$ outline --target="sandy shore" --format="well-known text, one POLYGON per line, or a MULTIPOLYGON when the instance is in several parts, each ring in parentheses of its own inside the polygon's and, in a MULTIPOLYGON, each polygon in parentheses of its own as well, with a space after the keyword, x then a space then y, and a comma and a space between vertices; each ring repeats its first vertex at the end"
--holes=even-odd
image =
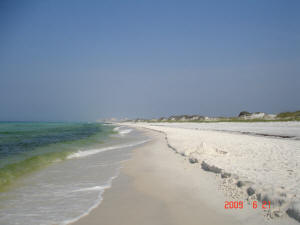
POLYGON ((164 133, 167 139, 168 144, 173 150, 192 163, 197 165, 204 170, 216 174, 221 180, 221 189, 235 200, 245 200, 249 203, 257 202, 262 205, 270 204, 264 210, 264 216, 272 218, 285 217, 288 215, 300 222, 300 176, 299 172, 300 158, 300 143, 298 138, 300 135, 300 122, 283 122, 281 123, 224 123, 220 124, 216 123, 207 124, 199 123, 139 123, 131 125, 149 129, 164 133), (291 134, 288 139, 286 134, 291 134), (255 132, 247 132, 251 130, 255 132))
POLYGON ((120 176, 114 180, 112 188, 108 189, 104 194, 102 203, 87 216, 74 223, 76 225, 88 225, 93 224, 110 225, 116 225, 120 224, 125 225, 162 224, 167 225, 198 224, 232 224, 298 224, 287 218, 280 218, 276 220, 267 220, 258 210, 254 210, 246 204, 243 209, 227 210, 224 209, 224 202, 228 200, 219 188, 218 180, 214 174, 205 172, 201 169, 170 149, 166 143, 165 136, 159 132, 147 131, 147 135, 153 139, 148 143, 135 149, 131 160, 125 162, 123 167, 120 172, 120 176))

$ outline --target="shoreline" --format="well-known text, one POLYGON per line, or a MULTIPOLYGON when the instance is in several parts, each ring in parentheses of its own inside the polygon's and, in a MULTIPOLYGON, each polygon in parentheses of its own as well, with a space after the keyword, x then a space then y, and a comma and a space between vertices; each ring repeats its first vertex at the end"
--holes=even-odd
POLYGON ((131 159, 123 163, 119 176, 112 182, 112 187, 104 192, 101 204, 97 207, 88 215, 71 224, 73 225, 112 224, 116 225, 120 224, 124 225, 155 224, 197 224, 201 223, 208 224, 261 224, 280 224, 287 222, 286 219, 281 218, 274 220, 269 220, 263 217, 261 213, 248 207, 238 210, 224 210, 224 203, 227 199, 223 192, 219 190, 218 180, 214 174, 206 172, 201 169, 170 149, 167 145, 164 134, 147 130, 147 135, 151 137, 152 141, 134 149, 131 159))

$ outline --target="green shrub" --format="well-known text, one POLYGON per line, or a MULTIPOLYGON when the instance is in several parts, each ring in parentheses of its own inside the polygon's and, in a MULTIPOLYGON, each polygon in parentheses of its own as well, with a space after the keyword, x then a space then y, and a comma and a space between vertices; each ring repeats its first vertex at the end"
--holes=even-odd
POLYGON ((293 112, 287 112, 279 113, 277 116, 277 117, 282 118, 286 118, 291 117, 295 118, 296 117, 300 117, 300 111, 297 111, 293 112))

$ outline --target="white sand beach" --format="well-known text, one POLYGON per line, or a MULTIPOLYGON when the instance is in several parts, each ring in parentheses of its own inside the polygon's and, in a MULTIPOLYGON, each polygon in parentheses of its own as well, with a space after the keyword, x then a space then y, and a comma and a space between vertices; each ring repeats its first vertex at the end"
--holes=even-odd
MULTIPOLYGON (((120 172, 120 176, 113 181, 112 188, 105 191, 102 203, 87 216, 74 223, 78 225, 101 224, 126 224, 130 225, 153 224, 273 224, 297 224, 299 208, 297 208, 299 183, 299 140, 288 138, 270 137, 210 130, 201 128, 202 124, 164 123, 160 124, 140 123, 128 123, 127 126, 138 128, 146 133, 151 138, 150 142, 135 149, 131 160, 125 162, 120 172), (225 201, 243 201, 243 209, 224 209, 225 201), (261 201, 271 201, 271 209, 262 209, 261 201), (258 209, 253 209, 252 201, 258 201, 258 209)), ((290 123, 294 126, 299 128, 299 123, 290 123)), ((228 123, 228 130, 232 123, 228 123)), ((279 122, 277 126, 283 126, 279 122)))
POLYGON ((166 135, 167 142, 173 150, 185 157, 192 163, 196 163, 204 170, 218 174, 222 182, 221 187, 227 195, 234 199, 251 201, 270 202, 272 207, 264 212, 265 216, 272 218, 285 216, 286 212, 290 217, 300 221, 300 176, 299 172, 300 158, 300 122, 275 122, 273 123, 171 123, 135 124, 138 126, 162 132, 166 135))

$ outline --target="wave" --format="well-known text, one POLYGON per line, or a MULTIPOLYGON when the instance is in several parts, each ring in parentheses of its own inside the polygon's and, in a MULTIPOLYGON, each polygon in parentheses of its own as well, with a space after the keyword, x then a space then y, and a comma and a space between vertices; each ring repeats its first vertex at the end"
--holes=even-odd
POLYGON ((77 152, 73 153, 67 157, 69 159, 85 157, 96 154, 107 151, 112 150, 124 148, 137 146, 147 142, 149 140, 144 140, 142 141, 129 144, 119 145, 107 147, 99 149, 86 150, 82 151, 81 150, 77 152))
POLYGON ((99 149, 95 149, 75 152, 68 151, 47 153, 35 156, 30 157, 26 159, 15 163, 9 164, 1 168, 0 169, 0 191, 4 191, 14 180, 24 175, 32 172, 47 166, 54 162, 61 161, 67 159, 71 159, 85 157, 103 152, 107 151, 112 150, 136 146, 147 142, 148 140, 137 142, 129 144, 119 145, 107 147, 99 149))
POLYGON ((127 129, 119 131, 120 134, 123 135, 130 133, 132 130, 133 129, 127 129))
POLYGON ((112 130, 115 131, 119 131, 121 127, 116 127, 112 130))
POLYGON ((14 180, 24 175, 42 168, 55 162, 60 161, 67 159, 71 159, 85 157, 103 152, 111 150, 137 146, 147 142, 149 140, 144 140, 142 141, 128 144, 112 146, 99 149, 95 149, 75 152, 56 152, 48 153, 31 157, 19 162, 13 163, 0 168, 0 191, 4 191, 14 180))
POLYGON ((122 131, 122 127, 118 126, 120 127, 117 127, 113 128, 114 133, 115 132, 119 132, 118 133, 123 136, 124 135, 129 133, 133 130, 131 129, 123 129, 122 131))
POLYGON ((91 191, 95 191, 104 190, 110 188, 110 185, 105 185, 103 186, 95 186, 91 187, 83 188, 77 190, 71 191, 74 192, 78 192, 91 191))
POLYGON ((119 170, 116 175, 110 178, 110 179, 107 184, 108 185, 102 186, 97 186, 86 188, 76 190, 79 191, 83 191, 98 190, 100 191, 98 196, 94 203, 89 209, 79 216, 72 219, 66 220, 61 223, 61 225, 67 225, 73 223, 77 221, 81 218, 88 215, 91 211, 97 207, 102 201, 103 200, 102 195, 105 190, 111 187, 111 184, 113 180, 114 179, 118 176, 119 172, 119 170))

